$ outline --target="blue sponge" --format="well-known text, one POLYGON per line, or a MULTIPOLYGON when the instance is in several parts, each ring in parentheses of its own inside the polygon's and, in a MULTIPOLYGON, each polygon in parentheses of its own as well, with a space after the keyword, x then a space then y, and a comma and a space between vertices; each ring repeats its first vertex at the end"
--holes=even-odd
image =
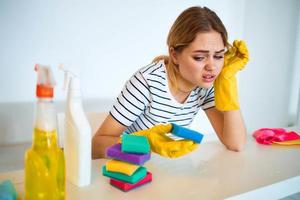
POLYGON ((201 142, 203 138, 203 134, 200 133, 196 131, 180 126, 173 123, 172 124, 172 134, 173 134, 180 137, 191 140, 197 143, 199 143, 201 142))

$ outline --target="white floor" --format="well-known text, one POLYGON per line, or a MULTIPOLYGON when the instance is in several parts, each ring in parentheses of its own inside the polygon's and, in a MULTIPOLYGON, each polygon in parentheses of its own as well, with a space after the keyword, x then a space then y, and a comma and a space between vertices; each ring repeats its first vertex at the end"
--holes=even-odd
POLYGON ((300 200, 300 192, 293 194, 289 196, 285 197, 279 200, 300 200))

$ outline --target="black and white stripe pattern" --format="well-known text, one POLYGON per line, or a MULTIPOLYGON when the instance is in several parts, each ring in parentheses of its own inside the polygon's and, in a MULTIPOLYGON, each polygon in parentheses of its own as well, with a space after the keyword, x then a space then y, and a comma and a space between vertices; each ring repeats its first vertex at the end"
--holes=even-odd
POLYGON ((128 127, 127 130, 129 133, 149 128, 159 123, 175 123, 182 126, 189 126, 200 108, 205 109, 203 110, 214 107, 214 89, 213 87, 206 89, 198 87, 191 92, 185 103, 178 103, 170 93, 167 79, 166 68, 163 61, 159 61, 142 68, 133 75, 126 83, 111 110, 110 113, 118 122, 128 127))

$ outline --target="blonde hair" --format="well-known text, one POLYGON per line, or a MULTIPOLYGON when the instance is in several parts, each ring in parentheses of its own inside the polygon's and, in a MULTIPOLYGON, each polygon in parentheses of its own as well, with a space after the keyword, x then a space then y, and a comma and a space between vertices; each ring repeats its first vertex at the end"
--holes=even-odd
MULTIPOLYGON (((206 7, 190 7, 181 13, 177 18, 171 28, 168 35, 167 40, 168 49, 170 55, 170 49, 172 48, 179 53, 191 43, 192 43, 198 33, 203 32, 208 32, 213 30, 221 34, 224 46, 228 47, 229 45, 227 41, 228 38, 226 29, 222 22, 215 12, 206 7)), ((178 88, 177 84, 176 77, 179 72, 178 67, 174 62, 171 56, 163 55, 154 58, 152 62, 156 62, 160 60, 164 60, 167 70, 170 81, 172 85, 176 88, 178 88)))

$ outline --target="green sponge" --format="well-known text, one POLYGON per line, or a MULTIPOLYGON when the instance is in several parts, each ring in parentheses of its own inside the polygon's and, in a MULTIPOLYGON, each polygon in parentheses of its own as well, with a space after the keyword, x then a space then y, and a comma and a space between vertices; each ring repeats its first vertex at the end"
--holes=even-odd
POLYGON ((130 183, 135 183, 139 181, 145 177, 147 173, 147 171, 145 167, 140 166, 131 176, 121 173, 117 172, 113 172, 107 171, 106 166, 104 166, 103 165, 102 170, 103 175, 114 179, 130 183))
POLYGON ((17 200, 17 193, 13 184, 11 181, 12 180, 6 180, 0 183, 0 199, 3 200, 17 200))
POLYGON ((129 134, 126 134, 122 135, 122 143, 121 148, 122 152, 129 153, 137 153, 146 154, 150 152, 150 146, 147 137, 143 136, 133 135, 129 134))

